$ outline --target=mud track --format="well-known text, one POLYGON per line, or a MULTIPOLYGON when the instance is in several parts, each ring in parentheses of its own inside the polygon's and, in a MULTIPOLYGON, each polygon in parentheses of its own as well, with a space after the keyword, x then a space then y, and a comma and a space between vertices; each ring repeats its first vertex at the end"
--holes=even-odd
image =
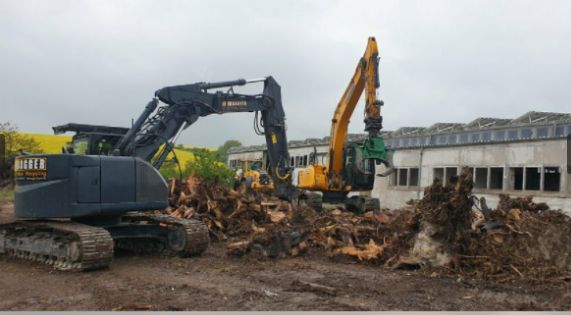
MULTIPOLYGON (((201 257, 184 259, 168 257, 142 257, 118 254, 109 269, 91 272, 59 272, 45 266, 0 256, 0 310, 111 310, 115 309, 186 310, 571 310, 571 281, 562 281, 557 284, 529 285, 522 283, 501 284, 433 274, 428 276, 421 271, 393 271, 382 267, 334 262, 317 253, 307 256, 274 260, 251 257, 227 257, 223 242, 214 243, 201 257), (300 281, 312 283, 333 289, 334 294, 310 290, 299 285, 300 281)), ((0 205, 0 221, 10 220, 12 209, 11 204, 0 205)))

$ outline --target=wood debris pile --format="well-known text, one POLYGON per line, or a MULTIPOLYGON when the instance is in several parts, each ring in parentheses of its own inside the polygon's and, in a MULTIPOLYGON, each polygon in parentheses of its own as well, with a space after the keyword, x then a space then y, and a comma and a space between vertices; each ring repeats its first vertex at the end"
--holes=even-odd
POLYGON ((458 176, 450 179, 445 186, 438 180, 425 190, 423 198, 400 209, 359 214, 338 210, 318 212, 303 204, 293 205, 287 202, 262 197, 244 190, 234 190, 210 183, 206 183, 192 177, 183 182, 171 182, 171 208, 166 210, 171 216, 200 219, 207 225, 214 240, 227 240, 228 253, 234 255, 257 254, 268 257, 297 256, 312 248, 323 248, 334 260, 351 260, 394 267, 409 266, 432 268, 442 266, 453 272, 478 277, 491 278, 500 281, 516 277, 539 281, 568 273, 571 269, 571 219, 560 211, 552 210, 544 203, 534 203, 531 197, 513 198, 503 194, 496 210, 489 210, 483 198, 479 200, 472 194, 473 182, 469 172, 465 170, 458 176))
POLYGON ((416 232, 416 224, 413 211, 404 208, 393 211, 384 211, 380 213, 369 212, 358 215, 337 209, 323 214, 314 222, 314 232, 312 238, 313 244, 327 249, 331 256, 335 259, 342 259, 347 256, 359 261, 378 264, 383 263, 389 264, 408 251, 412 239, 416 232))
MULTIPOLYGON (((529 280, 539 280, 571 272, 571 218, 558 210, 552 210, 544 203, 534 203, 532 197, 511 198, 507 195, 500 195, 500 200, 496 209, 490 210, 483 199, 479 201, 472 194, 473 183, 470 173, 465 169, 459 176, 452 178, 445 187, 438 180, 425 190, 424 198, 414 205, 420 228, 419 236, 428 226, 432 227, 430 236, 439 246, 432 248, 438 251, 443 251, 450 255, 449 266, 456 272, 503 281, 517 277, 529 280)), ((413 255, 416 246, 412 248, 413 255)))
POLYGON ((170 207, 164 211, 174 217, 193 218, 201 220, 208 226, 212 240, 229 240, 228 247, 229 253, 236 255, 243 255, 251 252, 270 257, 296 256, 306 251, 308 246, 306 240, 310 233, 310 222, 315 214, 314 209, 299 207, 294 212, 292 204, 286 201, 268 198, 242 188, 235 190, 214 183, 204 182, 194 177, 189 177, 183 182, 172 180, 170 184, 170 207))
POLYGON ((468 244, 467 256, 461 257, 462 266, 474 275, 504 281, 515 278, 522 278, 533 281, 542 281, 548 278, 555 278, 571 274, 571 218, 558 210, 552 210, 544 203, 534 203, 532 197, 518 198, 513 199, 506 195, 500 195, 500 201, 496 209, 487 213, 479 233, 475 233, 468 244))

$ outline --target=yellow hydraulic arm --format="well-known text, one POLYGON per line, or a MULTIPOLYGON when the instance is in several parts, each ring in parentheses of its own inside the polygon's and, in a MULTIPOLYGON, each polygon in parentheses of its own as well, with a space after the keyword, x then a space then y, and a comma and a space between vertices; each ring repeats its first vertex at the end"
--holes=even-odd
POLYGON ((312 165, 307 169, 299 173, 298 186, 303 189, 329 191, 350 191, 354 189, 361 190, 371 187, 374 175, 369 179, 367 184, 361 184, 361 189, 357 189, 360 184, 352 184, 348 177, 356 178, 361 177, 358 173, 347 171, 350 167, 352 171, 357 164, 362 165, 371 160, 386 162, 386 153, 384 144, 379 136, 382 125, 382 119, 380 108, 383 104, 377 97, 377 89, 380 85, 378 71, 379 55, 377 43, 374 37, 369 37, 364 55, 359 61, 353 76, 342 96, 333 115, 328 153, 328 162, 326 166, 316 164, 312 165), (368 137, 362 147, 357 148, 359 152, 348 156, 346 141, 350 119, 363 92, 366 94, 365 117, 365 129, 368 133, 368 137))
POLYGON ((380 107, 383 103, 377 100, 376 90, 379 86, 378 67, 378 48, 377 43, 374 37, 369 37, 366 50, 363 57, 359 61, 354 74, 349 84, 345 90, 337 106, 332 120, 331 137, 328 154, 330 185, 335 187, 339 187, 343 181, 342 172, 344 164, 343 151, 345 144, 350 120, 359 99, 366 88, 365 123, 370 122, 372 126, 366 126, 366 131, 373 132, 376 136, 382 127, 382 118, 380 112, 380 107))

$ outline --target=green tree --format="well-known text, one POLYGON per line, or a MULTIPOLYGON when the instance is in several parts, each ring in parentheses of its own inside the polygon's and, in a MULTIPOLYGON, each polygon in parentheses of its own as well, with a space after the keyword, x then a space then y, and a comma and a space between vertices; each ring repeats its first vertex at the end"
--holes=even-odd
POLYGON ((18 127, 11 122, 0 123, 0 136, 4 136, 4 148, 0 148, 0 149, 5 151, 0 153, 3 156, 0 156, 0 187, 8 185, 13 185, 13 168, 15 156, 21 154, 22 152, 29 153, 41 153, 41 148, 38 142, 31 137, 18 132, 18 127))
POLYGON ((226 140, 223 145, 218 148, 217 152, 218 156, 218 160, 226 164, 228 155, 228 150, 233 147, 238 147, 243 146, 241 142, 237 140, 226 140))
POLYGON ((4 135, 5 141, 5 152, 7 156, 16 155, 22 152, 31 153, 42 153, 41 148, 39 143, 33 138, 24 134, 18 132, 18 126, 11 122, 4 122, 0 124, 0 134, 4 135))

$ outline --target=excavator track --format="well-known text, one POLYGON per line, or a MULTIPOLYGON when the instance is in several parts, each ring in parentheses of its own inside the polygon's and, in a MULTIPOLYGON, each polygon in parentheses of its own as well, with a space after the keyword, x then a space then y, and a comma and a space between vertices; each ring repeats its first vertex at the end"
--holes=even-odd
MULTIPOLYGON (((167 215, 156 214, 130 213, 122 217, 123 223, 131 224, 133 228, 141 228, 145 226, 153 227, 154 235, 145 234, 148 237, 132 238, 134 237, 116 238, 116 248, 140 254, 155 254, 173 256, 186 257, 198 255, 204 252, 208 247, 210 242, 208 229, 204 223, 198 220, 190 219, 174 218, 167 215)), ((111 235, 114 235, 113 228, 110 228, 111 235)))
POLYGON ((114 246, 113 240, 108 232, 103 228, 86 225, 70 221, 22 221, 0 225, 0 253, 12 257, 34 261, 50 265, 59 270, 72 270, 81 271, 98 269, 108 267, 113 258, 114 246))

